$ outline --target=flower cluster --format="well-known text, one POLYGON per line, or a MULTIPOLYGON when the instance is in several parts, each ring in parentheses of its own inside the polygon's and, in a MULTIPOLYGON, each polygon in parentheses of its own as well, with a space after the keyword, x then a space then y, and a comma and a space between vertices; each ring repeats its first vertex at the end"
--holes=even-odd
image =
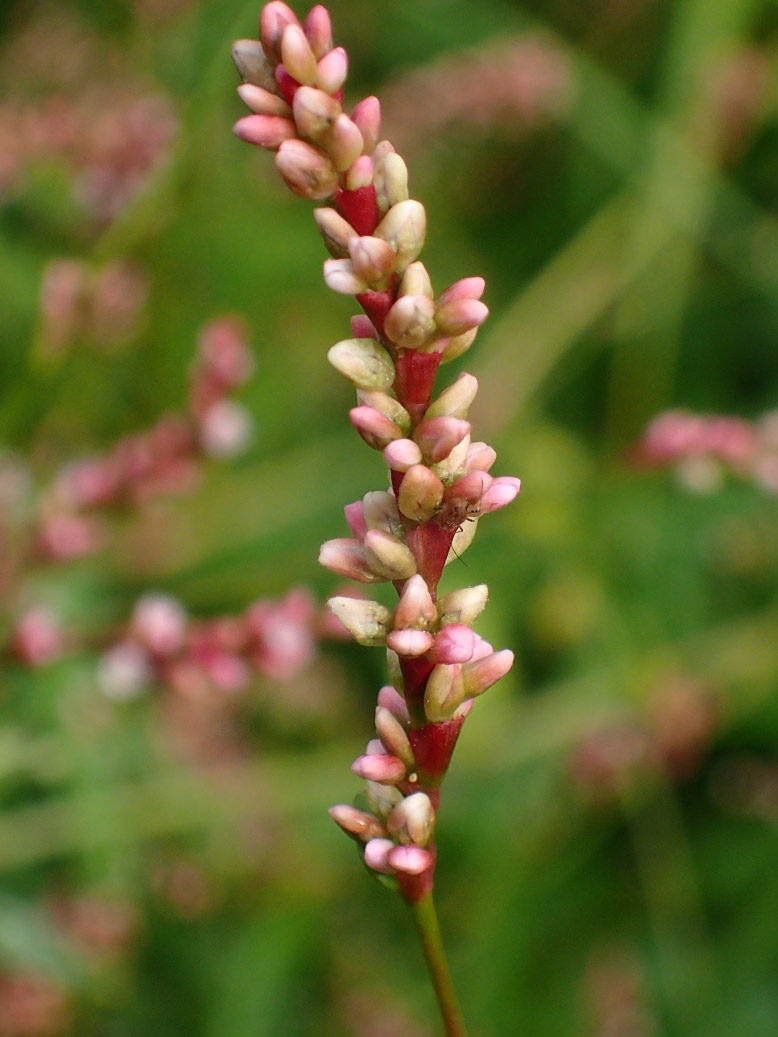
POLYGON ((709 492, 719 488, 727 474, 755 483, 770 493, 778 494, 778 412, 770 411, 754 422, 726 415, 700 415, 680 409, 659 414, 649 425, 634 450, 635 461, 650 467, 673 467, 683 485, 696 492, 709 492))
POLYGON ((376 718, 377 738, 351 768, 368 782, 365 808, 333 807, 333 818, 360 844, 366 865, 379 873, 396 875, 404 897, 415 904, 432 889, 435 858, 433 835, 441 783, 471 701, 507 672, 514 659, 510 651, 496 652, 470 629, 488 599, 486 586, 470 587, 437 597, 437 588, 445 562, 460 556, 471 542, 479 517, 509 503, 519 491, 518 479, 489 475, 496 453, 486 444, 472 441, 467 414, 478 388, 476 379, 467 373, 433 397, 437 367, 465 353, 487 315, 481 277, 464 278, 437 295, 420 256, 426 233, 425 206, 409 196, 407 167, 390 142, 380 139, 380 104, 375 97, 364 98, 347 115, 341 98, 348 65, 346 51, 333 45, 329 14, 323 6, 313 7, 302 25, 287 5, 277 0, 262 8, 259 40, 238 40, 232 54, 243 82, 237 91, 252 113, 237 121, 237 137, 272 151, 281 177, 296 196, 333 203, 315 210, 315 219, 331 258, 324 262, 324 281, 336 292, 354 296, 364 312, 352 319, 352 337, 337 343, 327 354, 332 365, 356 386, 357 405, 350 412, 351 422, 368 445, 381 453, 389 471, 390 489, 370 493, 344 510, 352 536, 324 543, 319 561, 338 575, 367 584, 392 581, 400 598, 394 610, 374 601, 336 595, 328 606, 361 644, 386 646, 392 683, 380 691, 376 718))

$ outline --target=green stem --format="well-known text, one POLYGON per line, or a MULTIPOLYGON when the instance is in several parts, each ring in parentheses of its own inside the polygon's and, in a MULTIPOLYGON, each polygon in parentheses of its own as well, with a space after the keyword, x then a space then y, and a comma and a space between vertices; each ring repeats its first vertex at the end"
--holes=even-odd
POLYGON ((430 892, 419 901, 409 904, 419 933, 433 986, 436 994, 445 1031, 446 1037, 467 1037, 467 1033, 453 984, 442 942, 440 930, 432 893, 430 892))

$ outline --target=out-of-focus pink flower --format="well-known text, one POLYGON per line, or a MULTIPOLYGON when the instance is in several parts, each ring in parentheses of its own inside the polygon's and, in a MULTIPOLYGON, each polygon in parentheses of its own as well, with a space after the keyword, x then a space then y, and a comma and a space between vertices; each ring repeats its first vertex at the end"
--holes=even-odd
POLYGON ((65 994, 52 980, 32 973, 0 973, 0 1033, 5 1037, 58 1037, 68 1031, 69 1011, 65 994))
POLYGON ((13 633, 12 644, 16 655, 25 664, 33 666, 43 666, 54 661, 62 655, 65 649, 65 639, 61 626, 52 612, 46 607, 38 606, 29 609, 17 623, 13 633))
POLYGON ((289 679, 311 662, 315 652, 315 638, 314 634, 315 608, 312 597, 306 589, 298 588, 291 591, 278 602, 266 600, 257 602, 248 610, 246 617, 252 641, 252 657, 259 671, 269 676, 281 679, 289 679))

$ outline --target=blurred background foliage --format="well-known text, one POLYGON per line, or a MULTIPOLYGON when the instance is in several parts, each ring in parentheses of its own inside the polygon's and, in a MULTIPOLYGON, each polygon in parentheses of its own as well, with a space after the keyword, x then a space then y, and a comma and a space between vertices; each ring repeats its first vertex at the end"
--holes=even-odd
MULTIPOLYGON (((380 464, 346 423, 352 394, 325 362, 325 350, 345 334, 351 303, 321 285, 322 247, 308 205, 285 192, 268 156, 236 143, 229 129, 241 112, 228 50, 233 37, 255 35, 259 3, 227 0, 5 0, 0 9, 0 648, 0 1033, 5 1037, 188 1035, 195 1037, 427 1037, 438 1025, 408 916, 364 871, 325 810, 359 791, 347 767, 370 733, 383 655, 326 638, 286 674, 253 670, 249 682, 155 673, 148 686, 106 678, 106 655, 149 589, 203 625, 307 585, 320 605, 334 584, 315 562, 320 541, 344 534, 341 506, 384 484, 380 464), (172 493, 145 493, 100 517, 100 550, 78 550, 46 534, 57 475, 76 458, 103 454, 183 406, 199 329, 228 313, 244 319, 257 366, 237 396, 254 420, 252 441, 239 457, 203 464, 172 493)), ((514 672, 472 711, 447 782, 440 830, 439 905, 456 979, 474 1036, 761 1037, 778 1032, 778 652, 776 492, 747 480, 687 479, 636 469, 630 450, 653 415, 673 406, 755 419, 778 402, 777 5, 771 0, 443 0, 368 5, 332 0, 336 38, 351 54, 350 99, 380 94, 386 133, 406 159, 431 227, 424 258, 438 288, 464 275, 484 274, 492 317, 463 362, 481 381, 474 429, 498 448, 498 472, 523 477, 520 500, 483 524, 466 558, 447 569, 447 588, 488 581, 492 597, 478 632, 518 656, 514 672)))

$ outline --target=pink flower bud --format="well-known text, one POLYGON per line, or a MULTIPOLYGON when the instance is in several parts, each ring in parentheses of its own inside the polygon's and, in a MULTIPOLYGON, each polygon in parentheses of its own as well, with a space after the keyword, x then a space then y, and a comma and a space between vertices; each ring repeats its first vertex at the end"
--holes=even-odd
POLYGON ((281 145, 275 159, 278 170, 290 190, 296 195, 313 200, 321 200, 333 194, 337 187, 337 173, 329 159, 321 152, 304 141, 298 140, 285 140, 281 145))
POLYGON ((451 337, 441 355, 441 363, 447 363, 463 355, 470 347, 473 343, 477 335, 478 328, 472 328, 471 330, 457 336, 451 337))
POLYGON ((476 276, 459 280, 440 293, 436 301, 439 308, 440 308, 453 301, 465 299, 480 299, 485 288, 485 280, 481 277, 476 276))
POLYGON ((173 655, 183 646, 188 620, 187 612, 179 601, 165 594, 147 593, 138 599, 132 614, 131 630, 134 635, 152 654, 163 657, 173 655))
POLYGON ((264 52, 259 40, 239 39, 234 42, 232 48, 232 59, 244 83, 249 83, 265 89, 276 94, 278 89, 273 72, 273 67, 264 52))
POLYGON ((413 628, 419 629, 436 621, 438 617, 437 609, 424 578, 417 574, 409 578, 403 586, 394 616, 394 629, 413 628))
POLYGON ((367 290, 368 284, 355 272, 351 259, 330 259, 324 261, 323 271, 325 282, 330 289, 340 294, 357 295, 367 290))
POLYGON ((437 664, 430 675, 425 689, 424 704, 425 715, 430 722, 435 723, 450 719, 456 709, 465 697, 464 683, 461 666, 453 664, 437 664))
POLYGON ((350 323, 352 334, 355 338, 372 338, 378 341, 378 333, 375 327, 367 316, 363 314, 358 314, 350 318, 350 323))
POLYGON ((293 106, 294 119, 300 134, 314 143, 324 146, 330 135, 334 123, 341 111, 339 102, 323 91, 309 86, 301 86, 294 95, 293 106))
POLYGON ((395 756, 387 754, 367 754, 359 757, 353 762, 350 769, 355 774, 363 779, 383 784, 395 785, 407 776, 407 769, 402 760, 395 756))
POLYGON ((256 114, 243 117, 234 124, 233 131, 238 138, 246 142, 271 150, 277 150, 283 142, 291 140, 297 136, 297 131, 295 125, 290 119, 275 115, 256 114))
POLYGON ((477 519, 467 518, 458 529, 453 538, 449 552, 446 559, 445 565, 449 564, 453 561, 460 561, 463 555, 472 543, 474 538, 477 526, 477 519))
POLYGON ((446 416, 462 419, 466 418, 470 406, 475 398, 478 388, 478 382, 475 377, 467 373, 463 372, 454 383, 442 392, 432 403, 425 414, 425 419, 441 416, 446 416))
POLYGON ((401 657, 410 658, 417 658, 423 655, 430 649, 434 642, 434 637, 428 632, 423 630, 403 629, 393 631, 388 634, 386 640, 386 645, 401 657))
POLYGON ((472 659, 476 641, 476 636, 470 628, 462 624, 453 623, 446 626, 436 635, 434 645, 429 652, 427 657, 431 662, 451 664, 468 662, 472 659))
POLYGON ((375 289, 381 289, 394 272, 395 260, 394 252, 386 241, 377 237, 365 236, 352 238, 349 243, 349 251, 354 271, 357 275, 371 287, 375 289))
POLYGON ((267 89, 252 83, 247 82, 240 85, 237 91, 242 100, 251 111, 257 114, 282 117, 292 119, 292 110, 285 100, 267 89))
POLYGON ((385 685, 380 689, 377 702, 378 706, 389 710, 402 724, 407 726, 409 722, 409 716, 407 706, 403 697, 392 685, 385 685))
POLYGON ((300 84, 311 86, 316 83, 317 69, 317 63, 303 30, 298 24, 288 24, 281 38, 281 58, 284 66, 289 74, 300 84))
POLYGON ((388 862, 388 855, 390 851, 397 848, 392 840, 384 838, 373 838, 366 844, 364 857, 365 863, 370 869, 381 874, 393 874, 394 870, 388 862))
POLYGON ((319 207, 314 210, 314 216, 320 233, 327 249, 333 257, 341 259, 349 257, 349 242, 356 237, 356 232, 351 226, 335 209, 327 207, 319 207))
POLYGON ((147 688, 153 678, 152 669, 147 653, 140 645, 128 641, 118 643, 106 651, 99 659, 96 677, 98 686, 106 697, 115 701, 128 701, 137 697, 147 688))
POLYGON ((488 316, 488 308, 480 301, 473 299, 458 299, 447 303, 443 306, 438 308, 435 314, 435 321, 437 326, 444 335, 457 336, 465 333, 482 324, 488 316))
POLYGON ((410 415, 394 396, 377 390, 371 390, 357 389, 357 398, 360 404, 371 407, 379 411, 385 416, 395 422, 405 436, 410 429, 411 421, 410 415))
POLYGON ((331 160, 339 172, 344 172, 350 168, 362 154, 363 148, 363 141, 360 131, 347 115, 341 113, 336 119, 333 127, 328 149, 331 160))
POLYGON ((395 846, 388 853, 386 859, 387 864, 396 871, 411 875, 418 875, 425 871, 432 866, 433 860, 432 856, 427 850, 414 845, 401 846, 395 846))
POLYGON ((514 653, 508 649, 492 653, 483 658, 470 662, 462 667, 463 678, 465 690, 465 697, 473 697, 481 694, 489 688, 506 674, 511 669, 514 659, 514 653))
POLYGON ((349 415, 352 424, 368 445, 377 450, 383 450, 388 443, 401 437, 402 433, 397 424, 372 407, 361 406, 350 410, 349 415))
POLYGON ((341 46, 331 50, 318 61, 316 72, 316 85, 322 90, 331 95, 336 95, 345 82, 348 71, 348 59, 346 51, 341 46))
POLYGON ((319 557, 319 563, 326 568, 345 578, 365 583, 381 582, 385 577, 378 574, 367 561, 363 547, 358 541, 347 538, 338 538, 325 542, 321 547, 319 557))
POLYGON ((413 440, 407 439, 397 439, 385 447, 383 455, 388 467, 394 471, 407 472, 412 466, 420 463, 422 459, 421 450, 413 440))
POLYGON ((481 499, 491 486, 493 479, 487 472, 475 471, 459 479, 446 489, 446 500, 461 502, 468 505, 477 513, 480 508, 481 499))
POLYGON ((363 497, 364 519, 369 530, 382 530, 387 533, 402 535, 402 528, 397 507, 397 503, 392 493, 385 491, 370 491, 363 497))
POLYGON ((363 188, 372 187, 373 177, 373 163, 368 155, 362 155, 354 161, 345 176, 344 185, 347 191, 357 191, 363 188))
POLYGON ((444 485, 437 475, 424 465, 418 464, 408 469, 403 478, 398 495, 398 509, 409 519, 419 522, 426 522, 435 515, 443 499, 444 485))
POLYGON ((24 614, 17 624, 13 634, 13 647, 16 655, 24 663, 31 666, 44 666, 58 658, 64 652, 64 638, 62 630, 53 613, 45 607, 40 606, 31 608, 24 614))
POLYGON ((205 411, 200 421, 200 440, 204 451, 208 456, 223 460, 234 457, 243 452, 250 443, 253 433, 253 421, 251 415, 243 405, 232 399, 223 399, 217 401, 205 411))
POLYGON ((408 199, 409 195, 408 186, 408 173, 406 165, 400 155, 395 152, 389 152, 375 162, 375 182, 379 211, 385 212, 395 205, 408 199))
POLYGON ((362 501, 357 501, 345 506, 344 511, 347 523, 351 531, 357 539, 362 539, 367 531, 367 527, 364 515, 364 506, 362 501))
POLYGON ((521 484, 519 478, 509 477, 497 477, 481 499, 481 514, 486 514, 497 510, 511 503, 519 492, 521 484))
POLYGON ((482 442, 470 443, 464 466, 463 474, 468 474, 475 471, 481 471, 488 472, 493 465, 496 459, 496 453, 492 447, 482 442))
POLYGON ((376 711, 375 717, 376 729, 381 742, 387 751, 401 759, 405 764, 409 771, 413 770, 416 765, 414 754, 407 734, 403 725, 392 711, 379 705, 376 711))
POLYGON ((416 573, 416 563, 413 555, 409 548, 395 537, 381 530, 370 529, 364 538, 364 546, 365 558, 373 572, 389 580, 406 579, 416 573))
POLYGON ((457 418, 440 416, 424 420, 417 428, 414 434, 414 438, 419 445, 426 460, 431 463, 439 462, 448 456, 451 452, 471 431, 471 425, 466 421, 457 418))
POLYGON ((393 342, 402 348, 417 348, 425 344, 435 330, 434 313, 434 302, 424 295, 407 295, 398 298, 389 311, 385 320, 384 329, 386 336, 393 342))
POLYGON ((312 8, 305 19, 303 27, 306 37, 315 57, 319 60, 331 50, 333 45, 331 20, 329 13, 325 7, 319 4, 312 8))
POLYGON ((273 0, 262 8, 260 19, 260 38, 262 46, 268 58, 274 66, 279 64, 282 59, 281 52, 282 38, 288 25, 296 25, 299 29, 300 23, 291 8, 280 0, 273 0))
POLYGON ((380 104, 376 96, 369 96, 358 103, 352 113, 352 119, 362 134, 366 155, 372 155, 380 132, 380 104))
POLYGON ((366 842, 372 839, 384 837, 385 833, 383 826, 373 815, 357 809, 348 805, 339 805, 331 807, 328 811, 333 820, 348 834, 366 842))

